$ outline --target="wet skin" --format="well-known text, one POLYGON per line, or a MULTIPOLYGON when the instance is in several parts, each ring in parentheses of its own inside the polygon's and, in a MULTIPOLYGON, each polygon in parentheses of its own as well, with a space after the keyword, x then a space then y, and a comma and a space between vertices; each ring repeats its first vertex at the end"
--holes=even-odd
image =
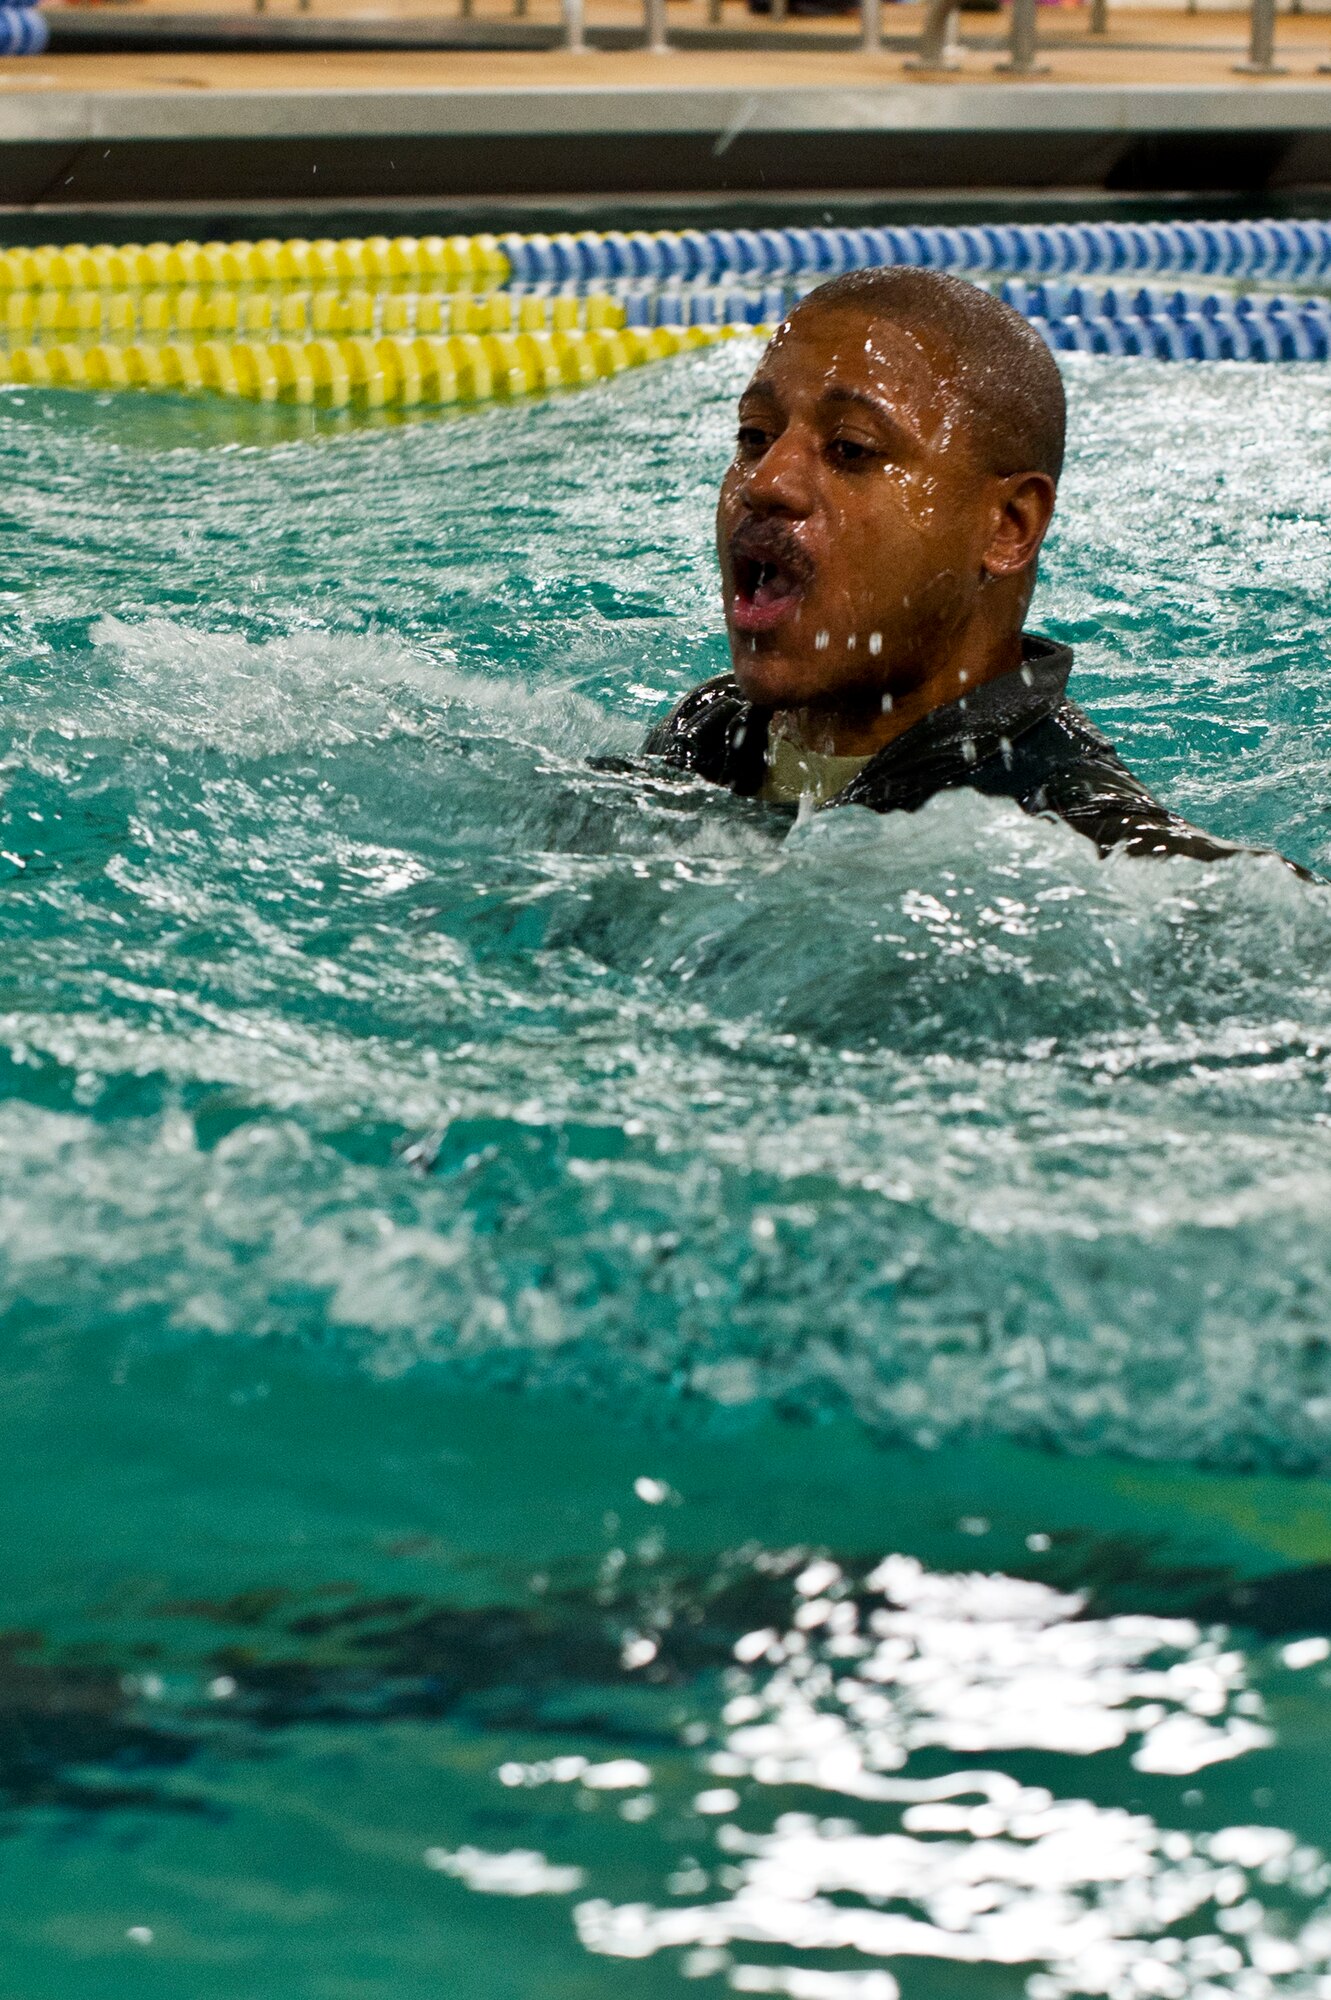
POLYGON ((1044 473, 987 467, 957 383, 955 361, 938 337, 853 306, 799 308, 777 332, 740 401, 737 449, 720 490, 717 530, 733 670, 745 697, 776 712, 774 726, 811 749, 842 755, 868 755, 938 706, 1020 663, 1020 635, 1039 549, 1054 506, 1054 482, 1044 473))

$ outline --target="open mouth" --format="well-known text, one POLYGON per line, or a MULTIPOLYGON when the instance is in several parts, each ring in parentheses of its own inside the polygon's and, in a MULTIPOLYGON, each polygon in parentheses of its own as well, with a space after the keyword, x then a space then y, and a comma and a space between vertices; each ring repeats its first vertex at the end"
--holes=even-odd
POLYGON ((733 588, 730 610, 733 627, 745 633, 757 633, 774 629, 797 612, 812 574, 812 564, 789 530, 773 525, 747 530, 741 526, 732 541, 730 550, 733 588))

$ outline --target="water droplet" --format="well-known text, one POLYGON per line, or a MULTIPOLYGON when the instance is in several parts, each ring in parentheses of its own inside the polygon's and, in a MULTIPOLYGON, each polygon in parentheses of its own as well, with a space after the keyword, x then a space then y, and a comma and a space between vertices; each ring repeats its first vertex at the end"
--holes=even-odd
POLYGON ((854 650, 857 642, 857 635, 851 633, 847 639, 847 650, 854 650))
POLYGON ((881 708, 883 713, 887 713, 891 711, 893 707, 893 698, 890 692, 884 692, 881 697, 881 708))
POLYGON ((880 656, 882 648, 882 632, 874 631, 869 638, 869 650, 872 656, 880 656))
POLYGON ((815 637, 815 646, 816 650, 822 651, 827 649, 829 644, 830 636, 827 630, 820 630, 815 637))
POLYGON ((1024 664, 1020 669, 1021 679, 1026 686, 1033 686, 1033 675, 1029 666, 1024 664))

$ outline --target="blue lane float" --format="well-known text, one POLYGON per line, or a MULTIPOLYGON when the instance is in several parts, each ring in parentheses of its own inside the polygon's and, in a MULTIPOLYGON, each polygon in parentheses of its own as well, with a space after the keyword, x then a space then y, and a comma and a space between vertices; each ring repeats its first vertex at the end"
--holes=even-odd
MULTIPOLYGON (((1263 294, 1122 283, 1111 285, 1009 278, 994 286, 999 295, 1027 318, 1056 351, 1183 360, 1325 361, 1331 357, 1331 297, 1277 292, 1263 294)), ((626 324, 635 329, 773 325, 810 286, 810 280, 752 288, 679 284, 653 287, 638 280, 626 287, 602 278, 599 285, 614 287, 624 306, 626 324)))
POLYGON ((1271 281, 1316 279, 1331 271, 1331 222, 1259 220, 1242 222, 1096 223, 954 227, 779 228, 507 235, 499 241, 519 284, 584 284, 597 281, 705 282, 821 279, 855 268, 897 264, 977 276, 1008 273, 1034 277, 1169 275, 1271 281))
POLYGON ((46 19, 36 7, 0 5, 0 55, 9 56, 38 55, 45 51, 49 43, 49 29, 46 19))

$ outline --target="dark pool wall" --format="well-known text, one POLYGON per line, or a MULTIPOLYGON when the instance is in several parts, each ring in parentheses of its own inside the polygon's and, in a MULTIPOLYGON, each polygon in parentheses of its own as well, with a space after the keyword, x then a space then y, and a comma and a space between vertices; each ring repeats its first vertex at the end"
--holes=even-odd
POLYGON ((1108 130, 1092 120, 1071 128, 981 130, 963 123, 933 130, 834 130, 814 127, 740 131, 728 141, 723 115, 711 127, 703 111, 692 130, 542 132, 431 130, 299 134, 208 130, 169 138, 144 130, 104 142, 51 142, 42 137, 0 141, 0 204, 83 206, 92 202, 316 202, 560 196, 603 199, 636 194, 754 194, 923 190, 1095 190, 1128 194, 1259 194, 1331 185, 1331 134, 1311 122, 1282 130, 1108 130))

